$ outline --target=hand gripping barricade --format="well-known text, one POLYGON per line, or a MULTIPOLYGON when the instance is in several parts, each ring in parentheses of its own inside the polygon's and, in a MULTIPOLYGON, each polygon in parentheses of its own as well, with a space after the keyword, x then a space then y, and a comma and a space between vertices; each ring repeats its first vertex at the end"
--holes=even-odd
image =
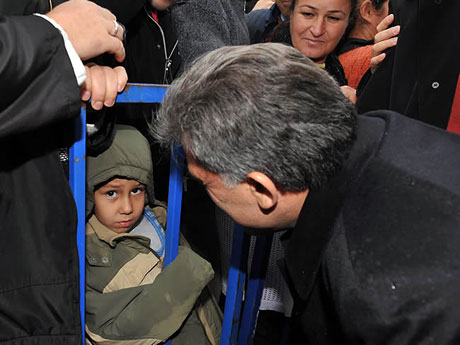
MULTIPOLYGON (((251 344, 264 285, 264 281, 272 240, 271 236, 257 238, 250 274, 246 281, 246 268, 248 257, 250 236, 245 234, 241 226, 236 224, 232 242, 232 251, 222 329, 221 345, 240 345, 251 344), (245 302, 243 306, 243 294, 245 302)), ((80 277, 80 305, 82 329, 82 343, 85 344, 84 326, 85 322, 85 190, 86 166, 85 162, 86 150, 86 106, 82 105, 81 114, 75 125, 75 135, 76 141, 69 151, 69 181, 76 203, 78 214, 77 243, 79 255, 80 277)), ((168 203, 167 227, 166 232, 165 265, 169 264, 177 256, 179 235, 184 167, 184 151, 179 145, 171 151, 168 203)), ((168 88, 166 85, 140 84, 128 84, 124 92, 118 95, 116 103, 161 103, 168 88)))

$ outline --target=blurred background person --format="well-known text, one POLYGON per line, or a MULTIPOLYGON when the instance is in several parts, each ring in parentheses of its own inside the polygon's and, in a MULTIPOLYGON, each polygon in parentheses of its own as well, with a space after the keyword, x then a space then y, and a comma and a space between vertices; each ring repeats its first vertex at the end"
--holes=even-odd
POLYGON ((347 31, 346 37, 340 44, 337 52, 340 62, 343 66, 346 78, 350 87, 356 89, 364 73, 369 69, 372 56, 372 49, 374 42, 374 37, 377 33, 377 26, 388 14, 388 8, 389 0, 359 0, 353 18, 347 31))
POLYGON ((460 2, 435 0, 431 1, 418 0, 414 1, 391 0, 389 6, 390 16, 384 20, 375 39, 374 52, 370 67, 375 72, 366 76, 359 88, 357 106, 360 113, 377 109, 390 109, 415 119, 460 134, 460 58, 460 31, 457 23, 460 10, 460 2))
POLYGON ((277 0, 271 4, 269 8, 254 9, 250 12, 245 17, 248 28, 251 43, 260 43, 269 41, 274 30, 277 25, 289 19, 291 8, 291 0, 277 0))
MULTIPOLYGON (((342 66, 334 51, 341 41, 350 22, 352 22, 357 0, 292 0, 290 20, 279 25, 275 30, 271 38, 271 42, 279 42, 289 44, 295 47, 304 55, 308 57, 319 66, 326 69, 331 76, 342 86, 346 86, 348 83, 342 66)), ((351 98, 355 92, 351 89, 351 98)))

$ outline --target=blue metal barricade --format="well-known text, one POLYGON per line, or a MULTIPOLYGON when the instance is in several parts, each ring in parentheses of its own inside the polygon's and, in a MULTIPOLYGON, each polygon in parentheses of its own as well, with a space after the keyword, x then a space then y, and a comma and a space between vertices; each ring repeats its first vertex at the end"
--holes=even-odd
POLYGON ((77 210, 77 244, 79 256, 80 298, 80 309, 82 329, 82 337, 84 345, 85 304, 85 196, 86 174, 86 166, 85 162, 86 150, 86 108, 84 105, 81 110, 81 115, 76 121, 74 134, 76 139, 74 144, 69 151, 69 182, 75 199, 77 210))
MULTIPOLYGON (((266 238, 262 237, 257 239, 252 268, 246 290, 245 288, 247 259, 249 248, 250 236, 246 235, 241 227, 236 224, 233 239, 231 264, 229 273, 227 293, 222 330, 221 345, 250 344, 255 326, 271 244, 271 237, 266 238), (246 295, 243 309, 243 294, 246 295)), ((85 334, 84 330, 85 320, 85 206, 86 166, 85 162, 86 150, 86 106, 82 105, 81 115, 76 124, 75 142, 69 151, 69 181, 76 202, 78 215, 77 242, 79 255, 80 277, 80 303, 83 345, 85 342, 85 334)), ((176 147, 171 152, 166 241, 165 266, 173 261, 177 254, 179 234, 184 167, 184 153, 182 147, 176 147)), ((116 103, 161 103, 168 87, 164 85, 142 84, 128 84, 123 93, 119 94, 116 103)))
POLYGON ((252 260, 251 270, 247 280, 247 272, 249 248, 251 236, 245 233, 242 227, 236 223, 233 234, 231 258, 225 304, 221 341, 220 345, 251 345, 253 337, 261 298, 264 286, 265 278, 270 252, 272 240, 272 236, 265 236, 257 237, 252 260))
MULTIPOLYGON (((77 244, 79 256, 80 278, 80 307, 82 330, 82 343, 85 344, 85 334, 84 330, 85 320, 85 206, 86 166, 85 162, 86 154, 86 107, 84 104, 81 109, 81 116, 76 120, 75 131, 75 142, 69 151, 69 181, 74 197, 76 203, 78 216, 77 235, 77 244)), ((178 237, 179 230, 183 169, 177 160, 174 162, 175 168, 170 169, 176 173, 170 177, 170 195, 174 200, 168 200, 169 207, 168 218, 168 230, 166 233, 166 239, 167 244, 165 256, 169 259, 165 263, 171 262, 177 254, 177 249, 178 237), (174 216, 179 215, 176 221, 169 222, 169 215, 174 216)), ((165 94, 167 89, 167 85, 135 84, 129 84, 123 93, 119 94, 117 98, 117 103, 161 103, 165 94)))

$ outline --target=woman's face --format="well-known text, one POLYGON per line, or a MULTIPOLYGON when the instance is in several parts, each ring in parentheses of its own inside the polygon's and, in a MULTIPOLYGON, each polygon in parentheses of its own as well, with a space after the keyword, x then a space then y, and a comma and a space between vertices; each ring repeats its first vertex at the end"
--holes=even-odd
POLYGON ((327 55, 333 51, 342 37, 347 27, 351 8, 350 0, 297 0, 293 11, 290 17, 290 30, 293 46, 298 49, 301 53, 318 63, 323 63, 326 59, 327 55))

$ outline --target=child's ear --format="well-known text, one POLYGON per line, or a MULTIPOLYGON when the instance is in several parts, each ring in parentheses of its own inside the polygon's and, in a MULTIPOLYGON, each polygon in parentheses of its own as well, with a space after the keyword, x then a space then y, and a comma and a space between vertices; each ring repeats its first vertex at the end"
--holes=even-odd
POLYGON ((249 184, 252 194, 256 199, 259 207, 265 212, 269 212, 274 209, 278 202, 279 196, 279 192, 274 183, 268 176, 263 173, 257 171, 253 171, 247 175, 247 183, 249 184))

